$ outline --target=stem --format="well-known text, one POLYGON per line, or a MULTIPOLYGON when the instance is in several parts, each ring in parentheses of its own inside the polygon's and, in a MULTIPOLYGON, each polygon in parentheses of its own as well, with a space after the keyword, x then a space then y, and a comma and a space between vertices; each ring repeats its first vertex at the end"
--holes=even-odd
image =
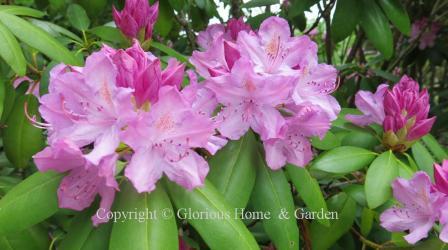
POLYGON ((383 246, 374 242, 371 241, 367 239, 358 232, 353 228, 351 228, 351 231, 358 236, 362 243, 367 246, 371 247, 375 249, 379 249, 383 248, 383 246))

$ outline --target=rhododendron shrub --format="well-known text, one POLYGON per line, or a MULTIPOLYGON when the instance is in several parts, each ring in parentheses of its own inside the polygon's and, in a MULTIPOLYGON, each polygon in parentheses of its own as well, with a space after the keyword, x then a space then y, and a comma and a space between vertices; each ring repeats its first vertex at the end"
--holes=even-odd
POLYGON ((144 0, 34 1, 6 1, 0 11, 0 249, 153 249, 157 250, 228 249, 443 249, 448 242, 448 172, 447 127, 448 79, 446 49, 446 1, 356 0, 220 1, 144 0))

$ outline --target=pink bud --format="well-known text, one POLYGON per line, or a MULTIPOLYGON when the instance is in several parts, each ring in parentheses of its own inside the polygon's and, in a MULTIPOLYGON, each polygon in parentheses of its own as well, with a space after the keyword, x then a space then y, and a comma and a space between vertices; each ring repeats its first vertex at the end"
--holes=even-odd
POLYGON ((117 26, 127 37, 132 38, 139 38, 140 32, 144 32, 144 36, 145 40, 151 38, 154 24, 155 24, 158 14, 158 2, 150 6, 147 0, 126 0, 125 6, 121 12, 114 7, 113 8, 113 17, 115 22, 117 26))

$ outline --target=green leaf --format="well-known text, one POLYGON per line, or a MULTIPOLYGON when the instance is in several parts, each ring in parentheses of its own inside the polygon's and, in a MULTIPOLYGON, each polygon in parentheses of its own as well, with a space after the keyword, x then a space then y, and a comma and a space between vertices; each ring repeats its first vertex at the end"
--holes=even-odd
POLYGON ((329 228, 315 221, 312 222, 310 228, 311 242, 314 250, 322 250, 330 248, 336 241, 350 229, 354 221, 356 214, 356 202, 345 193, 342 192, 330 198, 327 202, 328 209, 333 212, 336 211, 337 213, 337 219, 332 220, 329 228))
POLYGON ((378 0, 378 1, 384 12, 391 22, 397 27, 399 31, 406 35, 410 36, 411 26, 410 19, 407 12, 405 8, 400 2, 399 0, 378 0))
POLYGON ((434 172, 433 165, 436 161, 431 154, 420 141, 417 141, 412 147, 412 153, 413 157, 415 160, 419 169, 424 171, 430 176, 432 180, 434 180, 433 176, 434 172))
POLYGON ((384 15, 380 7, 376 3, 375 1, 367 0, 362 0, 363 5, 363 9, 361 17, 361 25, 369 40, 383 55, 387 59, 391 58, 393 54, 393 39, 391 30, 387 19, 384 15))
POLYGON ((375 212, 365 207, 364 207, 362 211, 361 218, 361 224, 360 228, 361 230, 361 234, 367 237, 369 234, 372 228, 374 220, 375 212))
POLYGON ((54 38, 50 36, 43 30, 16 16, 5 13, 0 12, 0 22, 4 24, 15 36, 25 43, 34 48, 40 51, 49 57, 58 61, 61 61, 67 64, 74 65, 79 65, 80 63, 78 59, 66 48, 62 45, 54 38))
POLYGON ((338 0, 336 4, 336 9, 334 13, 331 25, 331 34, 334 42, 338 42, 343 40, 347 37, 354 31, 356 26, 359 22, 361 14, 361 8, 362 8, 360 0, 338 0))
POLYGON ((19 232, 13 233, 6 235, 0 235, 0 249, 9 250, 26 250, 30 249, 35 250, 45 250, 49 249, 50 244, 47 231, 43 227, 37 226, 32 227, 19 232))
POLYGON ((431 134, 428 134, 424 136, 420 142, 422 142, 429 150, 435 157, 438 160, 436 161, 442 162, 444 159, 448 159, 448 154, 444 149, 438 142, 431 134))
POLYGON ((351 146, 363 148, 370 150, 372 150, 378 145, 381 143, 378 138, 373 135, 372 134, 365 131, 351 131, 343 138, 341 144, 344 146, 351 146))
POLYGON ((381 205, 388 200, 391 196, 391 184, 394 179, 398 177, 398 162, 391 150, 383 153, 374 160, 370 166, 367 172, 365 182, 365 186, 366 198, 369 208, 373 209, 381 205))
POLYGON ((375 158, 376 154, 374 152, 361 148, 349 146, 343 146, 341 147, 335 148, 322 154, 315 160, 311 166, 311 168, 327 172, 339 174, 344 174, 352 172, 360 169, 366 166, 375 158))
POLYGON ((67 37, 82 43, 82 39, 72 32, 60 26, 53 23, 36 19, 31 19, 30 21, 35 25, 41 28, 51 34, 52 33, 54 33, 58 35, 63 35, 67 37))
POLYGON ((98 26, 89 30, 88 32, 94 34, 103 40, 111 42, 124 43, 126 42, 126 38, 125 38, 120 30, 114 27, 106 26, 98 26))
POLYGON ((197 213, 207 211, 208 214, 212 215, 220 216, 219 219, 194 219, 190 217, 185 218, 195 228, 210 248, 219 250, 222 249, 242 249, 259 249, 257 242, 255 240, 244 224, 239 218, 235 218, 235 212, 211 182, 206 180, 203 187, 188 191, 174 183, 167 181, 166 185, 171 198, 178 210, 182 218, 187 210, 191 209, 191 213, 197 213))
POLYGON ((341 143, 340 139, 336 136, 332 132, 328 131, 325 136, 321 141, 319 137, 312 137, 311 142, 313 147, 323 150, 329 150, 337 147, 341 145, 341 143))
POLYGON ((263 21, 271 16, 275 15, 274 14, 269 12, 265 12, 258 15, 254 16, 253 16, 247 19, 247 23, 254 29, 258 29, 261 24, 263 21))
POLYGON ((6 83, 3 82, 1 78, 0 79, 0 118, 2 117, 4 109, 5 104, 6 88, 6 83))
POLYGON ((25 75, 26 71, 26 61, 23 54, 19 44, 13 35, 4 25, 0 23, 0 41, 2 41, 0 44, 0 55, 5 61, 17 74, 21 76, 25 75))
POLYGON ((9 5, 0 5, 0 12, 14 15, 28 16, 38 18, 44 17, 42 16, 46 15, 42 12, 41 11, 26 7, 21 6, 9 5))
POLYGON ((299 232, 294 214, 295 210, 293 199, 289 184, 282 170, 274 171, 268 168, 264 161, 260 160, 260 163, 257 169, 257 177, 253 193, 251 199, 251 203, 255 211, 269 212, 271 218, 262 220, 263 227, 269 237, 270 237, 277 249, 299 249, 299 232))
MULTIPOLYGON (((314 212, 320 212, 327 213, 328 211, 323 195, 318 182, 309 173, 306 168, 302 168, 292 165, 288 165, 286 168, 288 174, 291 180, 299 193, 301 198, 309 209, 314 212)), ((325 218, 319 219, 318 217, 318 221, 324 225, 329 226, 330 222, 325 218)))
POLYGON ((52 172, 36 172, 16 186, 3 197, 0 201, 0 234, 21 231, 35 224, 44 220, 54 214, 58 209, 57 193, 56 191, 63 174, 52 172))
POLYGON ((29 115, 38 117, 38 102, 35 96, 29 95, 25 95, 18 97, 15 101, 14 107, 12 110, 11 114, 6 122, 6 126, 4 130, 3 140, 5 153, 8 159, 18 168, 24 168, 28 166, 29 161, 34 154, 41 150, 44 146, 44 139, 42 130, 33 126, 27 118, 25 114, 25 105, 27 105, 29 115))
POLYGON ((176 10, 177 11, 181 11, 185 5, 185 4, 184 0, 168 0, 172 8, 176 10))
POLYGON ((90 20, 85 10, 80 5, 76 4, 70 4, 67 10, 67 16, 68 20, 73 27, 81 31, 84 31, 88 29, 90 25, 90 20))
POLYGON ((16 96, 15 88, 13 87, 12 83, 8 82, 1 83, 4 87, 4 94, 3 107, 3 111, 1 115, 0 124, 4 124, 9 116, 14 106, 14 104, 16 96))
POLYGON ((187 56, 183 55, 175 50, 163 44, 153 41, 151 41, 151 46, 161 51, 169 56, 174 57, 180 61, 184 63, 190 64, 187 56))
POLYGON ((356 184, 352 184, 348 186, 342 188, 345 193, 346 193, 353 199, 361 206, 365 207, 367 204, 365 194, 365 190, 363 185, 356 184))
POLYGON ((157 21, 154 27, 154 31, 160 35, 160 36, 165 37, 168 35, 173 27, 174 21, 175 20, 174 13, 172 8, 169 4, 168 1, 159 1, 159 11, 157 21))
POLYGON ((0 176, 0 197, 1 197, 11 190, 17 184, 22 180, 17 178, 8 176, 0 176))
POLYGON ((110 250, 142 249, 155 250, 159 249, 163 250, 178 249, 179 245, 178 240, 178 232, 175 219, 175 214, 168 196, 161 185, 159 184, 155 190, 149 193, 145 192, 140 194, 136 192, 131 183, 125 182, 122 186, 114 207, 114 212, 127 213, 128 218, 114 218, 119 220, 113 224, 110 245, 110 250), (128 216, 133 212, 137 212, 133 219, 128 216))
POLYGON ((299 15, 303 15, 305 11, 318 2, 318 0, 293 0, 295 1, 290 1, 291 5, 288 9, 288 17, 290 20, 299 15))
POLYGON ((86 250, 109 249, 109 240, 112 227, 112 223, 111 222, 99 225, 98 227, 94 227, 92 223, 91 216, 97 212, 93 205, 91 208, 77 215, 73 220, 68 229, 68 232, 59 245, 58 249, 63 250, 86 250))
POLYGON ((272 5, 280 3, 279 2, 279 0, 252 0, 242 4, 241 7, 244 8, 249 8, 260 7, 272 5))
POLYGON ((229 141, 225 147, 216 153, 209 161, 210 171, 207 177, 222 194, 230 205, 236 208, 243 208, 247 205, 255 183, 256 167, 259 161, 257 150, 257 143, 252 132, 250 131, 238 141, 229 141))

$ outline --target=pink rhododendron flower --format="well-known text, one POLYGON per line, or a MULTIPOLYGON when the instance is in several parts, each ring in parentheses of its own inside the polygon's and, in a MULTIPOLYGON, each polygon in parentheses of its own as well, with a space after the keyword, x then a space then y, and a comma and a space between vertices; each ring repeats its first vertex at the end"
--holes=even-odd
POLYGON ((20 77, 16 78, 13 82, 13 86, 14 88, 18 88, 22 83, 27 82, 29 83, 29 86, 26 92, 26 94, 32 94, 38 98, 40 98, 40 94, 39 91, 40 91, 39 87, 40 83, 38 82, 36 82, 30 78, 26 76, 22 77, 20 77))
POLYGON ((447 195, 448 195, 448 160, 444 160, 442 164, 440 165, 439 166, 436 162, 434 165, 434 171, 435 187, 437 190, 447 195))
POLYGON ((411 232, 404 237, 409 243, 414 244, 423 238, 427 237, 428 233, 431 229, 436 221, 441 217, 440 209, 445 203, 447 201, 446 196, 438 192, 431 191, 431 181, 428 175, 424 172, 417 172, 411 180, 407 180, 399 178, 392 183, 394 197, 400 202, 401 206, 388 209, 380 216, 381 225, 388 230, 394 232, 399 232, 407 230, 411 232))
MULTIPOLYGON (((36 165, 40 171, 53 170, 59 172, 69 172, 69 174, 63 178, 58 189, 58 193, 59 207, 80 211, 90 206, 98 194, 101 196, 100 209, 105 214, 110 211, 118 185, 115 179, 115 166, 118 155, 114 153, 103 157, 96 166, 86 160, 78 146, 67 140, 61 140, 55 142, 50 146, 33 156, 36 165)), ((95 214, 92 219, 95 226, 108 221, 106 216, 97 217, 95 214)))
POLYGON ((117 72, 113 63, 104 53, 98 52, 88 57, 84 68, 75 68, 60 64, 51 70, 50 77, 49 93, 41 97, 39 111, 47 123, 46 127, 49 128, 49 143, 62 139, 72 140, 79 148, 94 143, 94 148, 86 157, 96 166, 104 156, 112 154, 119 144, 119 133, 126 123, 135 113, 133 105, 131 101, 132 93, 131 89, 117 86, 116 81, 117 72))
POLYGON ((281 76, 262 76, 258 75, 253 72, 253 65, 247 60, 242 59, 237 62, 231 73, 210 79, 206 86, 214 91, 219 102, 223 104, 224 106, 216 118, 219 125, 218 130, 225 136, 231 139, 236 140, 242 136, 251 128, 261 136, 263 140, 269 138, 278 137, 285 122, 284 118, 275 107, 285 102, 290 95, 292 83, 290 78, 281 76))
POLYGON ((286 131, 284 136, 280 138, 274 138, 264 141, 264 147, 266 154, 266 160, 269 166, 273 169, 279 169, 289 162, 302 167, 309 163, 312 158, 312 154, 311 145, 307 137, 316 136, 323 138, 330 127, 330 119, 322 110, 314 106, 304 106, 302 107, 296 107, 295 114, 287 119, 286 123, 283 129, 286 131))
POLYGON ((426 89, 420 90, 418 83, 411 78, 405 75, 400 80, 391 90, 387 89, 387 85, 383 84, 379 86, 375 94, 367 91, 359 91, 356 95, 355 103, 358 109, 363 112, 363 115, 347 115, 346 119, 358 125, 363 126, 374 123, 381 124, 385 133, 383 137, 383 144, 394 150, 403 152, 409 148, 414 142, 428 133, 431 129, 435 121, 435 117, 428 118, 429 110, 429 96, 426 89))
POLYGON ((154 25, 157 19, 158 15, 158 1, 150 7, 148 0, 126 0, 125 5, 122 11, 118 11, 114 6, 113 9, 113 17, 115 22, 117 26, 127 37, 132 38, 138 38, 141 36, 143 36, 145 40, 151 38, 154 25))
POLYGON ((362 115, 346 115, 346 119, 359 126, 364 126, 375 123, 378 124, 382 124, 384 120, 385 116, 383 103, 384 101, 384 96, 388 88, 388 84, 380 84, 375 93, 368 91, 359 90, 355 97, 355 104, 358 109, 364 114, 362 115))
POLYGON ((124 133, 123 139, 135 152, 128 166, 125 171, 125 175, 131 180, 138 192, 151 192, 155 187, 157 181, 165 174, 171 180, 188 189, 192 189, 202 185, 209 169, 207 162, 191 148, 206 147, 214 132, 215 127, 211 119, 194 111, 190 102, 183 97, 181 92, 171 85, 161 88, 159 95, 159 101, 152 105, 150 111, 143 114, 139 119, 134 121, 124 133))
POLYGON ((416 21, 412 24, 411 35, 411 41, 416 39, 419 38, 419 49, 421 49, 422 50, 426 48, 430 48, 434 46, 437 35, 441 27, 439 23, 435 22, 431 22, 430 24, 427 18, 423 18, 416 21))

